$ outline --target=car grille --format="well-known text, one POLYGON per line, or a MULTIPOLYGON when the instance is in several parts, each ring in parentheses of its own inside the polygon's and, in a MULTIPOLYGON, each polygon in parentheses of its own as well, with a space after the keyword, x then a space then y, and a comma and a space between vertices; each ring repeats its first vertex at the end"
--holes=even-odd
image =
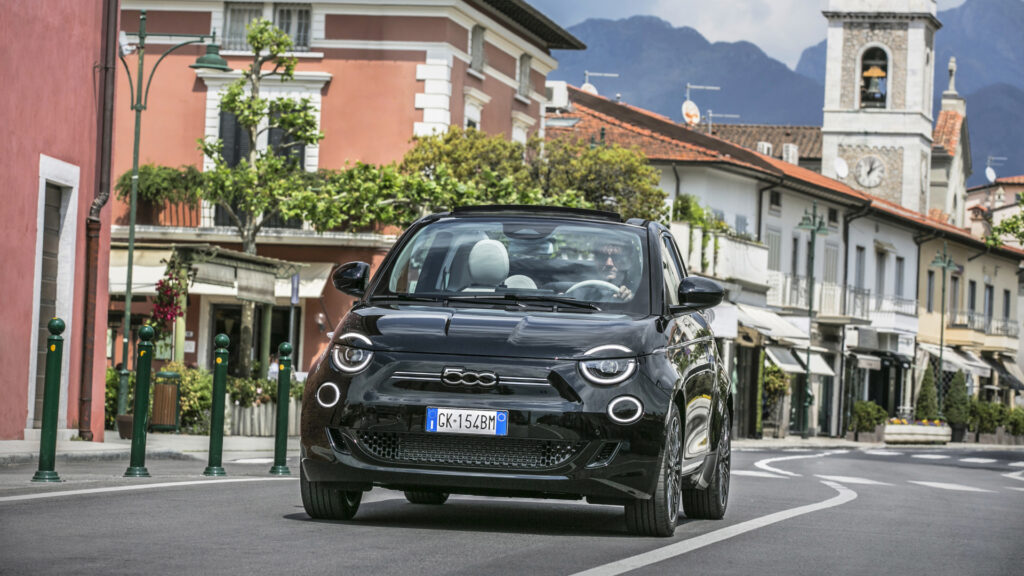
POLYGON ((585 443, 563 441, 485 437, 452 436, 402 433, 359 431, 357 435, 360 448, 368 454, 382 461, 403 464, 426 464, 472 468, 532 470, 555 468, 567 462, 582 449, 585 443))

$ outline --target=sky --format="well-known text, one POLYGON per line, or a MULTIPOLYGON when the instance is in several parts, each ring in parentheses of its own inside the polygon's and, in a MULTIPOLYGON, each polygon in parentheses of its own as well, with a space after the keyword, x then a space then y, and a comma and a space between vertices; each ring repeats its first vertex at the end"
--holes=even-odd
MULTIPOLYGON (((526 0, 532 5, 560 25, 566 28, 590 18, 621 19, 636 15, 653 15, 667 21, 676 27, 689 26, 695 29, 711 42, 733 42, 745 40, 756 44, 770 56, 786 64, 791 68, 795 68, 804 49, 816 44, 826 37, 826 21, 821 12, 828 4, 828 0, 526 0)), ((941 11, 961 5, 966 0, 938 0, 937 9, 941 11)))

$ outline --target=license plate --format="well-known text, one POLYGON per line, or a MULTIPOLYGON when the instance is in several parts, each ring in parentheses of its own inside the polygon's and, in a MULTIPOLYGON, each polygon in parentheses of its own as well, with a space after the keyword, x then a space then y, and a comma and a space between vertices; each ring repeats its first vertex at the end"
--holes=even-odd
POLYGON ((508 411, 479 410, 427 407, 425 428, 427 432, 434 432, 506 436, 508 429, 508 411))

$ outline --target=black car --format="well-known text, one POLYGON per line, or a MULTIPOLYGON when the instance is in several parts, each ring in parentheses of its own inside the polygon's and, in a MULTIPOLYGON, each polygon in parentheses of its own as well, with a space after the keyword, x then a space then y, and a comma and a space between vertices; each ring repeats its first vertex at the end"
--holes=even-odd
POLYGON ((722 519, 727 505, 730 475, 731 387, 704 310, 722 301, 723 288, 709 280, 688 275, 668 228, 656 222, 622 219, 614 213, 560 208, 494 206, 459 209, 422 218, 403 233, 370 282, 368 264, 357 262, 340 266, 332 276, 336 288, 359 299, 332 334, 332 344, 310 369, 303 396, 301 423, 301 495, 306 512, 314 518, 350 519, 357 513, 362 494, 376 486, 404 491, 410 503, 441 505, 450 493, 576 499, 625 507, 627 527, 636 534, 666 536, 675 530, 680 504, 688 517, 722 519))

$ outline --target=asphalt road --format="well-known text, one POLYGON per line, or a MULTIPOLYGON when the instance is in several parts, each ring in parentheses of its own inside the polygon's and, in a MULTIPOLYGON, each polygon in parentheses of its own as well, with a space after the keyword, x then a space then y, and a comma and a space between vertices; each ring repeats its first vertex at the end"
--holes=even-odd
POLYGON ((74 462, 58 468, 65 483, 43 486, 28 483, 34 466, 0 467, 0 574, 395 574, 533 575, 690 574, 969 574, 1018 575, 1024 571, 1024 451, 967 451, 902 448, 859 451, 735 451, 731 501, 723 521, 693 521, 682 518, 672 539, 638 538, 627 534, 621 508, 576 502, 458 497, 439 507, 408 504, 400 493, 376 489, 365 496, 356 519, 350 522, 312 521, 301 508, 295 461, 290 480, 268 477, 269 463, 224 462, 229 476, 216 481, 199 476, 205 463, 197 460, 150 460, 151 479, 121 479, 127 462, 74 462))

